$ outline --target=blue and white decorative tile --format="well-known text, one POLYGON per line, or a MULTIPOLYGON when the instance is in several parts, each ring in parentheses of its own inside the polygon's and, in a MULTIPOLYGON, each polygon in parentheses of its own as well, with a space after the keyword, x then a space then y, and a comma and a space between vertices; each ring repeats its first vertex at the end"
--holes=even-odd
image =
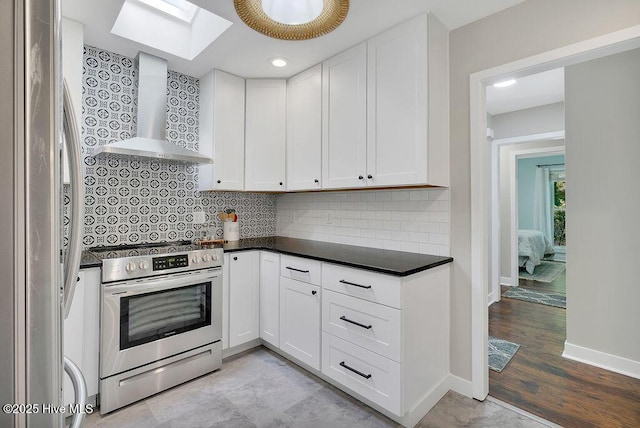
MULTIPOLYGON (((85 46, 83 64, 81 148, 84 158, 85 208, 83 244, 85 248, 100 245, 118 245, 173 240, 194 239, 212 231, 217 236, 222 236, 222 225, 215 214, 227 208, 236 209, 241 221, 241 238, 275 235, 275 195, 228 192, 198 192, 196 184, 198 173, 197 166, 174 164, 138 159, 92 158, 96 147, 135 136, 137 115, 137 68, 133 59, 91 46, 85 46), (202 210, 208 213, 211 225, 194 224, 192 212, 202 210), (258 223, 252 217, 257 212, 266 213, 266 219, 258 223)), ((192 150, 199 150, 199 79, 172 71, 167 72, 167 141, 192 150)), ((70 195, 69 188, 64 186, 64 225, 65 246, 68 234, 70 195)))

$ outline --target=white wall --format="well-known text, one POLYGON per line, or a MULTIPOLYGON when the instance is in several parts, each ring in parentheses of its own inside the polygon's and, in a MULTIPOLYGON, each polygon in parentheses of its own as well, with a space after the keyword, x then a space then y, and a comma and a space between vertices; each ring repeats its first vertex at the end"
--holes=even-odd
POLYGON ((640 290, 637 267, 640 256, 640 223, 637 216, 640 211, 640 193, 637 186, 640 181, 640 49, 630 51, 566 68, 567 208, 567 260, 567 293, 569 298, 567 313, 567 343, 594 351, 616 357, 609 363, 616 365, 615 358, 629 359, 636 362, 635 377, 640 377, 640 290), (595 195, 605 196, 600 201, 595 195))
POLYGON ((282 194, 277 196, 277 235, 282 236, 361 246, 439 255, 449 255, 449 189, 416 189, 414 190, 372 190, 362 191, 282 194))
POLYGON ((498 139, 529 135, 546 132, 560 131, 564 129, 564 102, 550 104, 516 111, 492 116, 491 126, 495 134, 493 139, 498 139))
POLYGON ((471 299, 470 270, 471 266, 470 247, 471 238, 470 205, 470 133, 469 128, 470 108, 470 75, 476 72, 635 25, 640 24, 640 0, 529 0, 466 26, 453 30, 450 34, 450 116, 451 142, 451 254, 453 258, 451 292, 451 357, 451 369, 453 374, 465 379, 471 380, 471 299))

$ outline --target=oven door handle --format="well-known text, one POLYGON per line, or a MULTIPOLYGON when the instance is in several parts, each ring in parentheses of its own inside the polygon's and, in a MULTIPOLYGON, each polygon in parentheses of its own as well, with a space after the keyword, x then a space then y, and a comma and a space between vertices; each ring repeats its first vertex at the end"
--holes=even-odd
POLYGON ((178 277, 162 278, 144 283, 128 283, 104 287, 104 292, 106 296, 115 297, 126 297, 151 293, 151 292, 162 291, 174 288, 180 288, 184 286, 196 285, 203 282, 212 281, 217 279, 221 279, 221 272, 217 273, 209 273, 205 276, 199 276, 187 275, 178 277))

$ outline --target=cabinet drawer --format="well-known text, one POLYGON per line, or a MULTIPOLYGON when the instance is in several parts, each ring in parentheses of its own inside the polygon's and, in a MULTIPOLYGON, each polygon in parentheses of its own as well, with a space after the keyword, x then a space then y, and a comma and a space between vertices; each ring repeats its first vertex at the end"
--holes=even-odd
POLYGON ((364 397, 397 415, 401 416, 401 368, 400 364, 357 346, 327 333, 323 333, 322 373, 364 397))
POLYGON ((314 260, 284 255, 281 255, 281 276, 320 286, 321 284, 321 262, 314 260))
POLYGON ((329 333, 381 355, 401 363, 401 310, 355 298, 328 290, 323 293, 322 306, 322 315, 323 331, 329 333))
POLYGON ((401 309, 401 278, 370 272, 358 269, 350 268, 324 263, 322 269, 322 284, 323 288, 374 302, 401 309))

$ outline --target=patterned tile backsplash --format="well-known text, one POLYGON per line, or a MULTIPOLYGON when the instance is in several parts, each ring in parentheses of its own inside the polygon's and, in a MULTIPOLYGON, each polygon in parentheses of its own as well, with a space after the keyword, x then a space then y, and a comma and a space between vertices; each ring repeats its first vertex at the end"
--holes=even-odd
MULTIPOLYGON (((204 234, 222 236, 222 225, 215 214, 227 208, 235 209, 240 219, 241 237, 271 236, 275 234, 275 214, 276 204, 274 195, 231 192, 199 192, 196 187, 198 171, 197 166, 149 160, 120 158, 92 157, 95 148, 101 145, 135 136, 136 119, 137 71, 133 59, 93 47, 84 46, 81 138, 85 179, 85 208, 83 242, 85 248, 101 245, 113 245, 196 239, 204 234), (193 223, 193 212, 205 211, 210 226, 193 223)), ((167 77, 167 141, 194 150, 198 150, 199 79, 169 71, 167 77)), ((64 193, 65 215, 65 231, 69 222, 70 191, 65 185, 64 193)))

